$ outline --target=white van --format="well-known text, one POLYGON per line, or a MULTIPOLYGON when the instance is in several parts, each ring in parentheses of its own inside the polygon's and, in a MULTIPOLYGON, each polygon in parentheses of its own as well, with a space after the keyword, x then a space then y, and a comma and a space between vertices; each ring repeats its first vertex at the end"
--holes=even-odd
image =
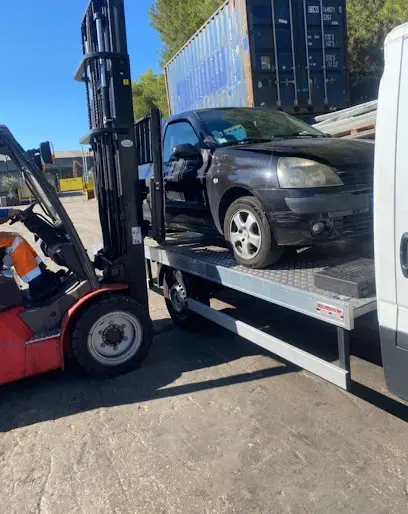
POLYGON ((394 29, 388 36, 385 43, 385 69, 380 88, 376 134, 376 153, 374 198, 375 256, 378 309, 384 369, 389 390, 408 401, 408 23, 394 29))

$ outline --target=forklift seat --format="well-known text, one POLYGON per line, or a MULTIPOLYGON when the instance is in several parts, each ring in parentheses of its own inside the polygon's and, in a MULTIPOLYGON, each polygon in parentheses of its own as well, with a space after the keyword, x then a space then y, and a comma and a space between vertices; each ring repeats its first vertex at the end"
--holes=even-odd
POLYGON ((33 300, 30 295, 28 289, 24 289, 22 292, 23 304, 26 309, 38 308, 39 307, 46 306, 55 302, 59 298, 67 293, 67 291, 77 284, 78 284, 78 280, 73 273, 66 273, 61 270, 61 282, 58 288, 54 292, 52 296, 46 299, 40 301, 38 300, 33 300))
POLYGON ((4 249, 0 249, 0 312, 19 306, 24 306, 25 309, 32 309, 51 304, 56 301, 59 297, 65 295, 68 290, 78 283, 78 279, 72 273, 61 270, 58 272, 61 282, 57 290, 55 290, 52 296, 42 301, 34 300, 31 298, 28 287, 18 283, 14 275, 10 276, 1 273, 3 266, 4 257, 6 256, 6 252, 4 249))
POLYGON ((5 276, 0 272, 0 312, 16 307, 23 305, 23 296, 21 291, 14 278, 15 277, 10 278, 5 276))

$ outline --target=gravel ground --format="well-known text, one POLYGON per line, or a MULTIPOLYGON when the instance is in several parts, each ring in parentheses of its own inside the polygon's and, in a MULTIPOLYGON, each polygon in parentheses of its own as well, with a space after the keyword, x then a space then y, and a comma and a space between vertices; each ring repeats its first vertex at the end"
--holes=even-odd
MULTIPOLYGON (((375 332, 361 331, 353 342, 352 368, 356 380, 352 393, 347 393, 307 373, 282 362, 243 340, 213 326, 193 335, 175 328, 169 320, 162 298, 151 293, 151 313, 157 335, 150 355, 141 369, 129 375, 105 382, 90 380, 71 371, 53 373, 0 388, 0 511, 8 514, 41 513, 303 513, 406 513, 408 509, 408 412, 407 407, 390 396, 385 385, 375 332)), ((279 326, 284 333, 299 337, 327 358, 334 358, 336 346, 334 330, 292 313, 268 307, 268 322, 279 326)), ((100 241, 95 201, 85 202, 80 196, 63 199, 88 249, 100 241)), ((264 305, 242 301, 241 309, 261 311, 264 305)))

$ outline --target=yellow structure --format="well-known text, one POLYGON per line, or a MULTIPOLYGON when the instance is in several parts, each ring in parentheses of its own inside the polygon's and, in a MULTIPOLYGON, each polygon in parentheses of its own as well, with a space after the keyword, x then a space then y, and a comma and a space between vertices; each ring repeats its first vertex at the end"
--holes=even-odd
POLYGON ((83 191, 84 189, 84 183, 82 177, 77 177, 79 178, 72 178, 60 179, 59 182, 59 190, 61 193, 66 192, 83 191))
POLYGON ((93 181, 87 181, 89 182, 84 182, 84 188, 83 188, 85 195, 86 193, 87 200, 91 200, 91 199, 95 198, 94 185, 93 181))
POLYGON ((91 181, 87 182, 84 182, 83 187, 84 192, 90 191, 94 191, 94 183, 91 181))

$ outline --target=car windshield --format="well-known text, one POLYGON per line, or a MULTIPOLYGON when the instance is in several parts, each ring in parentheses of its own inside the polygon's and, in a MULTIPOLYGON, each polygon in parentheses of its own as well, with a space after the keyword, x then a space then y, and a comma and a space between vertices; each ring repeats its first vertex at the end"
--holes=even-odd
POLYGON ((256 142, 267 142, 279 138, 289 139, 290 138, 310 138, 325 137, 324 134, 302 121, 294 117, 279 111, 265 108, 228 108, 226 109, 213 109, 200 111, 197 113, 202 122, 207 133, 213 137, 219 146, 224 146, 236 144, 244 144, 256 142))

